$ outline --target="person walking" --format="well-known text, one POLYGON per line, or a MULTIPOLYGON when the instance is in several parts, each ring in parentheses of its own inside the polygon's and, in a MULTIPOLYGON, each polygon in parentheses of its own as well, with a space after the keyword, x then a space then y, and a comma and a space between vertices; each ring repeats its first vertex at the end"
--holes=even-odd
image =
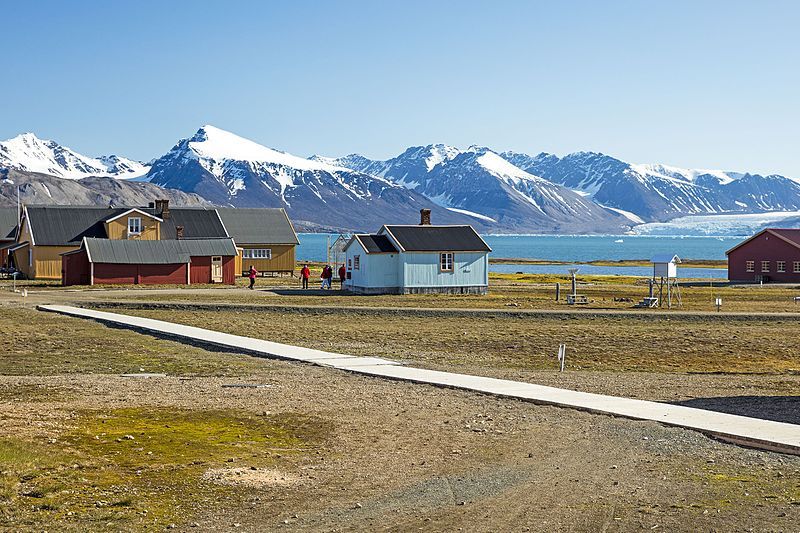
POLYGON ((302 288, 304 289, 308 289, 308 284, 310 276, 310 270, 307 263, 302 268, 300 272, 300 276, 302 281, 302 288))
POLYGON ((254 289, 255 282, 258 272, 254 267, 252 264, 250 267, 249 274, 248 276, 250 281, 249 287, 250 291, 254 289))
POLYGON ((321 290, 322 290, 326 289, 327 281, 328 264, 323 267, 320 277, 321 279, 321 290))
POLYGON ((342 264, 338 271, 338 273, 340 281, 340 287, 343 291, 346 277, 346 269, 344 264, 342 264))

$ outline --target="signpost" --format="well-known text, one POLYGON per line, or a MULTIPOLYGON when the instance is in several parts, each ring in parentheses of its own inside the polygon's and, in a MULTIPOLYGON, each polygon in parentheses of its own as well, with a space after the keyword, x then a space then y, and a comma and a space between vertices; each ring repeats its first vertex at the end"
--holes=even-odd
POLYGON ((558 354, 558 360, 560 367, 560 372, 563 372, 565 368, 566 354, 566 346, 565 344, 561 344, 559 345, 558 354))

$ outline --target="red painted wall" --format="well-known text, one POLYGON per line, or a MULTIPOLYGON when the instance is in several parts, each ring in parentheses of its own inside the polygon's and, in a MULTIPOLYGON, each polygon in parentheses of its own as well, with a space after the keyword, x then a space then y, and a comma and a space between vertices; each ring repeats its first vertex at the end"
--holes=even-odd
POLYGON ((183 264, 157 265, 148 264, 144 265, 114 264, 94 263, 94 284, 185 284, 187 277, 187 265, 183 264))
MULTIPOLYGON (((191 257, 191 284, 207 284, 211 283, 211 256, 202 256, 200 257, 191 257)), ((235 256, 223 256, 222 263, 223 284, 235 285, 235 256)))
POLYGON ((207 284, 211 282, 211 256, 205 256, 203 257, 191 257, 191 284, 207 284))
POLYGON ((800 282, 800 273, 793 273, 793 261, 800 261, 800 249, 772 234, 764 232, 734 250, 728 254, 728 279, 732 281, 756 281, 757 276, 769 276, 769 281, 784 282, 800 282), (777 272, 777 261, 786 261, 786 272, 782 273, 777 272), (746 261, 754 260, 754 272, 746 272, 746 261), (762 272, 761 261, 770 261, 769 272, 762 272))
POLYGON ((66 286, 71 285, 90 285, 90 265, 85 250, 81 250, 80 252, 73 254, 62 256, 62 284, 66 286))

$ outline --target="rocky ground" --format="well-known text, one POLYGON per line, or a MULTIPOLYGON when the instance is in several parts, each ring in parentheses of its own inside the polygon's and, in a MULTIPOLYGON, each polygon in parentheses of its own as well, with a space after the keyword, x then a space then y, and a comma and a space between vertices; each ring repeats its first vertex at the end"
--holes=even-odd
MULTIPOLYGON (((800 457, 752 450, 719 442, 692 431, 459 391, 369 378, 323 368, 212 351, 73 318, 37 312, 18 298, 0 298, 0 334, 6 341, 0 360, 0 528, 11 531, 44 530, 309 530, 620 531, 794 531, 800 521, 800 457), (121 377, 128 372, 167 374, 152 378, 121 377)), ((505 344, 495 344, 483 362, 470 337, 444 335, 435 346, 399 344, 390 348, 419 363, 579 389, 706 405, 762 413, 778 419, 796 416, 797 376, 786 369, 793 360, 771 350, 773 373, 716 374, 679 371, 573 369, 563 375, 541 367, 507 364, 505 344), (444 356, 449 353, 471 353, 472 360, 444 356)), ((300 338, 320 347, 331 343, 329 330, 272 320, 265 324, 243 324, 261 336, 300 338)), ((239 327, 242 318, 214 313, 192 317, 211 326, 239 327)), ((374 351, 376 344, 356 343, 353 351, 374 351)), ((376 325, 355 316, 369 332, 376 325)), ((779 342, 795 342, 786 334, 779 342)))

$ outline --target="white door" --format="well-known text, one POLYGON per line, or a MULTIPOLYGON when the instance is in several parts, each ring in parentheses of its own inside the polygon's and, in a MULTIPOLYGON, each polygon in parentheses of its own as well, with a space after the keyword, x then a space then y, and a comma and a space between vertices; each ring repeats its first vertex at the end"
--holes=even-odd
POLYGON ((222 266, 222 256, 212 256, 211 261, 211 283, 220 283, 223 281, 222 266))

